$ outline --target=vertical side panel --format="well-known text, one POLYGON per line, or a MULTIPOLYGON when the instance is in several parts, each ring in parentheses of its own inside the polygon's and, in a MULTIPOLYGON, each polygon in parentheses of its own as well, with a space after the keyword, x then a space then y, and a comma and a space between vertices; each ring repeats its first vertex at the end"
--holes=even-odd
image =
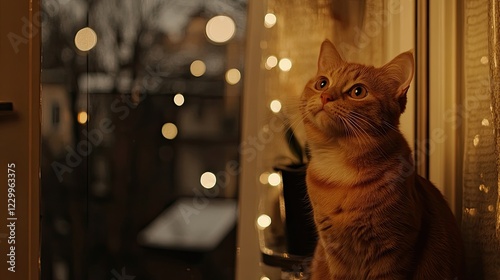
POLYGON ((12 103, 12 110, 0 112, 0 279, 16 280, 21 279, 39 279, 39 162, 40 140, 39 136, 40 126, 40 92, 39 88, 40 62, 40 24, 39 1, 25 1, 0 1, 0 102, 12 103))

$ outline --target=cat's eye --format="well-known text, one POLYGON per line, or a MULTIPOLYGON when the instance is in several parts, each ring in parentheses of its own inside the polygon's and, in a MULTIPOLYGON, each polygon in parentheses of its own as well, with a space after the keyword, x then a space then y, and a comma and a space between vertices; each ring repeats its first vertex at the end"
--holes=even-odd
POLYGON ((348 94, 351 98, 356 99, 360 99, 364 98, 368 95, 368 91, 367 90, 364 86, 360 85, 354 85, 348 92, 348 94))
POLYGON ((316 82, 315 87, 316 90, 320 90, 324 89, 328 86, 328 82, 329 83, 327 78, 323 77, 322 77, 316 82))

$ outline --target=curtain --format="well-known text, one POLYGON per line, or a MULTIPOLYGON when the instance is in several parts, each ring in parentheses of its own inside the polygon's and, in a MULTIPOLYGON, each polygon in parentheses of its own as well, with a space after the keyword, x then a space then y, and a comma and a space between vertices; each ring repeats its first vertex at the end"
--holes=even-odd
POLYGON ((499 15, 498 0, 473 0, 464 2, 463 43, 463 73, 464 103, 463 112, 456 112, 465 125, 464 154, 464 164, 463 209, 462 230, 466 252, 467 272, 469 279, 500 279, 500 223, 499 200, 499 170, 500 135, 497 131, 500 127, 500 89, 499 60, 500 48, 498 40, 500 19, 499 15))
MULTIPOLYGON (((321 43, 327 38, 334 43, 347 61, 364 63, 379 66, 384 63, 385 47, 384 39, 391 24, 399 24, 394 20, 399 14, 405 5, 411 5, 411 1, 366 0, 268 0, 266 13, 273 13, 277 18, 277 23, 270 26, 266 23, 261 42, 262 53, 263 79, 266 95, 265 106, 269 108, 269 103, 274 100, 280 101, 283 107, 278 116, 286 118, 294 128, 299 139, 303 144, 305 136, 300 121, 300 114, 298 108, 300 95, 307 81, 316 73, 318 56, 321 43), (282 71, 278 62, 283 59, 291 60, 291 69, 282 71), (276 59, 275 64, 269 65, 269 59, 276 59)), ((289 151, 285 137, 276 137, 273 142, 266 146, 262 157, 265 168, 270 168, 269 163, 274 163, 277 154, 290 158, 289 151)), ((268 111, 267 121, 276 117, 274 113, 268 111)))

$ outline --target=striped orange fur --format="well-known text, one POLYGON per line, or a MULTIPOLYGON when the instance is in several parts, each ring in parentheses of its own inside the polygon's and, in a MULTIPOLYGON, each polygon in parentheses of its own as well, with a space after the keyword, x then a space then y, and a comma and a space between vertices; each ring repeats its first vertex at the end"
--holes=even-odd
POLYGON ((462 279, 463 257, 460 233, 453 215, 442 195, 430 182, 417 175, 414 170, 411 150, 399 129, 399 118, 406 106, 406 94, 413 76, 414 61, 412 52, 404 52, 380 68, 345 62, 330 41, 326 40, 321 46, 317 75, 308 82, 301 97, 301 109, 311 155, 306 178, 308 192, 313 208, 319 239, 312 265, 312 280, 369 279, 462 279))

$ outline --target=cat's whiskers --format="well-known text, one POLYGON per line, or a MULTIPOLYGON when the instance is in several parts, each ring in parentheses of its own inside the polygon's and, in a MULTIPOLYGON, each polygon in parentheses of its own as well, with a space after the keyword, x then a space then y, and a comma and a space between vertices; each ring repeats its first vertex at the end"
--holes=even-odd
POLYGON ((359 142, 357 135, 353 130, 351 126, 346 119, 341 116, 338 116, 338 117, 342 123, 345 129, 346 133, 348 137, 352 137, 357 139, 359 142))
POLYGON ((361 127, 359 125, 356 121, 351 118, 347 117, 344 117, 339 115, 339 116, 343 121, 344 124, 346 128, 346 131, 356 139, 359 145, 363 148, 371 147, 371 142, 367 135, 365 130, 361 127))
POLYGON ((306 118, 311 114, 308 110, 305 114, 306 115, 300 114, 299 114, 297 118, 289 125, 292 127, 294 127, 301 124, 306 118))
POLYGON ((397 127, 385 120, 383 120, 383 124, 386 128, 387 127, 392 130, 399 133, 400 131, 397 127))
MULTIPOLYGON (((359 131, 364 137, 366 146, 369 147, 374 147, 386 160, 388 157, 387 152, 381 147, 381 143, 378 141, 372 141, 368 139, 369 135, 367 131, 358 123, 355 121, 360 119, 358 118, 353 117, 353 115, 349 115, 351 118, 351 122, 359 131)), ((385 138, 390 140, 391 139, 386 136, 388 135, 381 135, 385 138)))
MULTIPOLYGON (((391 136, 386 133, 388 132, 384 130, 384 125, 380 128, 376 127, 368 120, 361 114, 355 111, 351 112, 351 116, 356 119, 362 121, 367 124, 374 129, 377 133, 377 135, 382 137, 386 140, 390 142, 394 142, 394 140, 391 136)), ((377 147, 376 148, 382 153, 385 158, 387 158, 387 153, 381 148, 382 142, 377 141, 375 143, 377 147)), ((398 129, 396 127, 384 120, 383 124, 387 125, 387 127, 396 132, 400 133, 398 129)))
POLYGON ((352 119, 341 117, 342 120, 346 127, 346 130, 352 133, 350 134, 357 140, 360 145, 366 145, 366 143, 364 140, 362 132, 359 129, 359 128, 352 119))
POLYGON ((385 133, 382 132, 386 132, 382 129, 380 128, 375 126, 372 122, 366 119, 365 116, 355 111, 351 111, 350 114, 352 117, 367 124, 369 126, 378 134, 380 135, 384 135, 385 133))
POLYGON ((363 140, 362 142, 365 147, 367 150, 371 150, 374 148, 385 158, 387 158, 387 154, 380 146, 377 142, 375 142, 375 146, 371 139, 369 139, 369 135, 366 131, 366 130, 353 120, 351 120, 351 121, 356 128, 363 137, 359 137, 363 140))

